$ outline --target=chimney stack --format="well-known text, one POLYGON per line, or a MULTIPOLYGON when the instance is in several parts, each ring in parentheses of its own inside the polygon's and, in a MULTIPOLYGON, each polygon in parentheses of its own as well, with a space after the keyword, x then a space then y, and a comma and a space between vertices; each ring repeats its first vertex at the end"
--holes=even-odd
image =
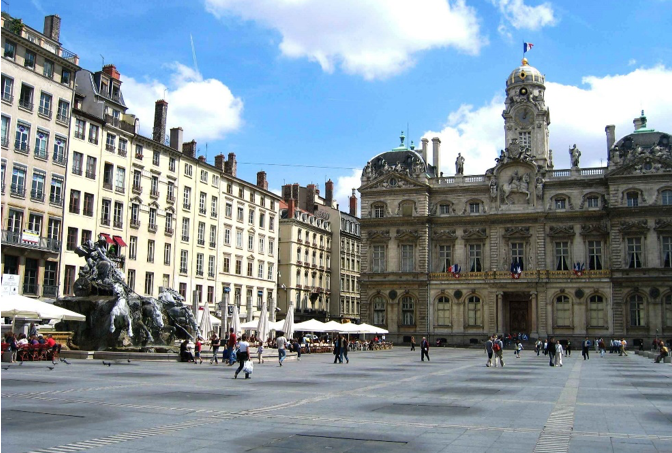
POLYGON ((194 158, 197 148, 197 142, 194 140, 190 141, 192 142, 187 142, 183 144, 182 149, 183 147, 183 154, 186 156, 194 158))
POLYGON ((220 153, 220 154, 215 156, 215 167, 224 173, 225 169, 225 157, 224 155, 220 153))
POLYGON ((288 208, 287 218, 289 219, 293 219, 294 218, 295 206, 295 200, 290 198, 291 199, 287 200, 288 208))
POLYGON ((607 152, 609 156, 609 152, 615 143, 615 125, 607 125, 605 128, 606 135, 607 141, 607 152))
POLYGON ((268 190, 268 183, 266 177, 266 172, 260 170, 257 174, 257 187, 262 188, 260 189, 268 190))
POLYGON ((316 184, 310 184, 306 186, 306 193, 305 210, 313 213, 315 209, 316 189, 316 184))
POLYGON ((183 136, 183 130, 180 126, 176 128, 170 128, 170 147, 178 151, 178 152, 182 152, 183 136))
POLYGON ((440 172, 440 147, 441 141, 438 137, 434 137, 433 139, 432 137, 433 149, 433 164, 435 168, 436 175, 434 176, 439 176, 440 172))
POLYGON ((120 74, 117 70, 115 65, 111 64, 110 64, 103 66, 102 71, 113 79, 118 80, 120 80, 120 74))
POLYGON ((645 115, 643 109, 640 117, 634 119, 633 122, 635 131, 640 130, 638 129, 646 128, 647 124, 647 119, 645 115))
POLYGON ((428 149, 428 144, 429 140, 426 138, 422 138, 421 143, 421 155, 425 164, 428 164, 428 153, 427 155, 428 149))
POLYGON ((201 155, 201 156, 198 157, 199 162, 206 163, 206 157, 201 155))
POLYGON ((355 217, 357 216, 357 199, 355 193, 355 189, 352 189, 352 194, 350 198, 349 199, 349 214, 355 217))
POLYGON ((236 177, 237 171, 237 164, 236 157, 235 153, 229 153, 228 155, 228 159, 225 163, 225 165, 224 172, 229 175, 235 177, 236 177))
POLYGON ((44 35, 57 42, 59 42, 60 36, 60 32, 61 20, 60 16, 56 15, 45 16, 44 27, 44 35))
POLYGON ((327 206, 332 207, 333 197, 333 193, 334 185, 333 181, 330 179, 326 182, 325 187, 325 201, 327 206))
POLYGON ((153 134, 153 140, 162 144, 166 143, 165 142, 166 128, 167 112, 168 104, 165 100, 157 100, 155 104, 155 112, 153 134))

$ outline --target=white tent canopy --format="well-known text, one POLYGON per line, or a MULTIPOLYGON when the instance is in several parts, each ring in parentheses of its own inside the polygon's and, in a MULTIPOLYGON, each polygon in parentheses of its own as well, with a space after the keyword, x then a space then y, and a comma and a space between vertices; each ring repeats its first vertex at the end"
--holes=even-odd
MULTIPOLYGON (((256 331, 257 330, 259 319, 250 321, 240 324, 240 330, 252 330, 256 331)), ((284 319, 279 321, 271 322, 268 323, 269 327, 269 331, 272 330, 281 331, 284 323, 284 319)))
POLYGON ((294 331, 311 332, 325 332, 330 331, 325 326, 325 324, 315 319, 310 319, 310 320, 299 323, 294 324, 294 331))
POLYGON ((86 321, 86 317, 78 313, 47 303, 20 295, 19 294, 2 296, 0 300, 0 316, 5 317, 32 319, 51 319, 61 321, 86 321))
POLYGON ((381 334, 385 334, 389 333, 389 331, 375 326, 364 323, 357 325, 361 329, 360 332, 365 333, 381 334))

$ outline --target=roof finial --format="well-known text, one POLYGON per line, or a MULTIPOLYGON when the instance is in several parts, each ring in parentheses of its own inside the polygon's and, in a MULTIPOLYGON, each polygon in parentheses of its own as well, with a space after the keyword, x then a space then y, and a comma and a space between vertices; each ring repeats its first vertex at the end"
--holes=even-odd
POLYGON ((527 58, 523 58, 522 60, 522 64, 523 66, 527 66, 528 65, 528 61, 527 58))
POLYGON ((401 143, 400 142, 400 147, 404 147, 404 143, 405 137, 403 130, 402 130, 400 135, 400 139, 401 143))

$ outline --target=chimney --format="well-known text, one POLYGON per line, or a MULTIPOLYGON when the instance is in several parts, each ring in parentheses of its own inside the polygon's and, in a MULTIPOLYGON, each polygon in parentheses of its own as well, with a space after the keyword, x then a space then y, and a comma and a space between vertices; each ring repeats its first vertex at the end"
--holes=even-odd
POLYGON ((310 184, 306 186, 306 191, 305 210, 313 213, 315 209, 316 188, 315 184, 310 184))
POLYGON ((288 201, 287 199, 288 209, 287 218, 290 219, 294 218, 295 206, 295 200, 291 199, 289 199, 288 201))
POLYGON ((103 66, 103 72, 111 77, 111 78, 116 80, 120 80, 120 74, 117 70, 115 65, 111 64, 110 64, 103 66))
POLYGON ((162 144, 166 143, 165 142, 166 128, 167 112, 168 104, 165 100, 158 100, 155 104, 155 112, 153 134, 153 140, 162 144))
POLYGON ((327 206, 332 207, 333 198, 333 194, 334 184, 333 182, 330 178, 325 184, 325 201, 327 206))
POLYGON ((204 156, 199 156, 198 158, 199 162, 206 163, 206 157, 204 156))
POLYGON ((56 15, 45 16, 44 26, 44 30, 43 34, 54 41, 59 42, 60 36, 60 32, 61 20, 60 16, 56 15))
POLYGON ((427 153, 428 149, 428 144, 429 140, 426 138, 422 138, 421 143, 421 155, 425 164, 429 163, 428 162, 428 157, 427 153))
POLYGON ((605 128, 606 135, 607 141, 607 151, 609 154, 609 152, 615 143, 615 125, 607 125, 605 128))
POLYGON ((236 157, 235 153, 229 153, 228 155, 228 159, 225 163, 225 165, 224 172, 234 177, 236 177, 237 171, 237 164, 236 157))
POLYGON ((349 199, 349 214, 355 217, 357 216, 357 199, 355 193, 355 189, 352 189, 352 194, 350 198, 349 199))
POLYGON ((260 189, 268 190, 268 183, 266 177, 266 172, 260 170, 257 174, 257 187, 262 188, 260 189))
POLYGON ((634 119, 633 122, 635 131, 639 130, 640 129, 646 128, 647 124, 647 119, 644 113, 644 110, 642 110, 641 115, 640 117, 634 119))
POLYGON ((433 164, 435 168, 436 175, 437 177, 440 173, 440 147, 441 141, 438 137, 434 137, 433 139, 432 137, 433 149, 433 164))
POLYGON ((183 150, 183 154, 189 157, 195 157, 195 155, 197 147, 197 142, 194 140, 190 141, 192 142, 187 142, 183 144, 182 148, 183 150))
POLYGON ((224 173, 225 169, 225 157, 224 155, 220 153, 220 154, 215 156, 215 167, 224 173))
POLYGON ((183 136, 183 130, 180 126, 176 128, 170 128, 170 147, 178 151, 178 152, 182 152, 183 136))

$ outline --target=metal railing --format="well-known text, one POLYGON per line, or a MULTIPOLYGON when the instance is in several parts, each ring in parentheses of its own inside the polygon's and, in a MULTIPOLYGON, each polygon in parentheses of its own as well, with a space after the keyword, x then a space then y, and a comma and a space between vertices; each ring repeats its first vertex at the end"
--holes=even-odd
POLYGON ((166 226, 165 229, 165 234, 171 236, 174 234, 174 229, 171 227, 166 226))
POLYGON ((63 204, 63 197, 56 195, 50 194, 49 203, 58 206, 62 206, 63 204))
POLYGON ((94 179, 96 178, 96 174, 95 170, 93 171, 91 171, 87 170, 85 176, 90 179, 94 179))
POLYGON ((2 93, 2 101, 12 104, 13 102, 13 95, 6 93, 2 93))
POLYGON ((65 165, 65 155, 61 154, 54 154, 53 157, 53 162, 60 165, 65 165))
POLYGON ((40 294, 39 293, 39 285, 36 283, 24 283, 23 286, 23 294, 36 295, 40 294))
POLYGON ((131 227, 135 228, 139 228, 141 223, 142 222, 138 219, 131 219, 130 224, 131 227))
POLYGON ((47 284, 43 285, 42 295, 45 297, 57 297, 58 295, 58 291, 59 285, 45 285, 47 284))
POLYGON ((10 187, 11 194, 16 196, 25 197, 25 190, 26 192, 25 186, 12 183, 10 187))
POLYGON ((105 148, 106 150, 114 153, 116 149, 115 145, 106 143, 105 148))
POLYGON ((34 201, 43 202, 45 197, 45 195, 44 191, 32 189, 30 195, 31 200, 34 201))
POLYGON ((21 141, 17 140, 14 147, 15 151, 18 152, 28 154, 30 151, 30 145, 26 142, 21 141))
POLYGON ((148 231, 155 233, 158 229, 158 225, 154 223, 155 224, 149 224, 148 227, 148 231))
POLYGON ((38 109, 38 113, 46 117, 51 118, 52 114, 52 110, 44 107, 42 106, 41 105, 38 109))
POLYGON ((67 123, 69 119, 69 115, 68 114, 63 112, 59 112, 56 117, 56 120, 65 123, 67 123))
POLYGON ((27 100, 19 98, 19 105, 20 107, 30 111, 34 110, 33 109, 34 104, 31 102, 27 100))
POLYGON ((37 242, 33 242, 23 241, 22 232, 15 232, 8 230, 2 230, 1 239, 3 244, 17 245, 23 247, 43 250, 57 253, 60 249, 61 243, 59 240, 51 238, 40 237, 37 242))
POLYGON ((106 226, 110 226, 111 221, 110 217, 104 216, 102 216, 100 221, 102 225, 106 226))
POLYGON ((82 167, 77 167, 73 166, 72 170, 72 174, 79 175, 80 177, 83 173, 83 171, 82 167))
POLYGON ((119 220, 114 220, 113 223, 113 227, 116 228, 123 228, 123 222, 119 220))

